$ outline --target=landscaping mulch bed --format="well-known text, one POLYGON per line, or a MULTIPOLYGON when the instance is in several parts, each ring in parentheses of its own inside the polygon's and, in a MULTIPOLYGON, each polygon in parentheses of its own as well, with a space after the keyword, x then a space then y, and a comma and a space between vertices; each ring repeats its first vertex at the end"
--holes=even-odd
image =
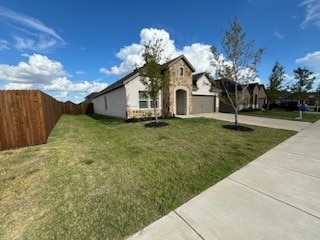
POLYGON ((222 127, 226 129, 238 131, 245 132, 251 132, 255 130, 253 129, 252 128, 239 125, 238 126, 232 125, 223 125, 222 127))

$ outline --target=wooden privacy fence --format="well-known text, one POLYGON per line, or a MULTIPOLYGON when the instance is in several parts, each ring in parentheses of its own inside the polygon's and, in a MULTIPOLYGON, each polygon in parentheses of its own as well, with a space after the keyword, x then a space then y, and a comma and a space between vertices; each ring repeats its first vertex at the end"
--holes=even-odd
POLYGON ((75 104, 71 102, 68 102, 64 103, 64 113, 69 114, 77 115, 80 114, 84 114, 93 113, 93 104, 91 103, 75 104))
POLYGON ((92 112, 92 104, 84 104, 85 106, 81 104, 72 104, 76 106, 68 106, 68 111, 67 111, 64 103, 59 102, 50 96, 38 90, 20 90, 8 91, 0 90, 0 151, 10 149, 23 147, 46 143, 49 135, 52 129, 63 113, 77 114, 86 113, 92 112))

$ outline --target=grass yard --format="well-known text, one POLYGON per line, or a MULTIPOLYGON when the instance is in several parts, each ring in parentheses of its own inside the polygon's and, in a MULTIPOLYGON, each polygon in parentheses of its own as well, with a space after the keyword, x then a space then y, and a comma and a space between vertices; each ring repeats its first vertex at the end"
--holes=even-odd
POLYGON ((84 115, 77 116, 63 115, 53 130, 47 144, 15 150, 0 152, 0 239, 124 239, 177 207, 292 135, 295 132, 289 131, 255 127, 253 132, 236 132, 222 128, 223 122, 211 119, 177 119, 165 120, 171 125, 161 128, 145 128, 143 123, 125 123, 120 120, 94 115, 90 116, 84 115))
POLYGON ((268 111, 260 111, 244 112, 240 112, 241 115, 253 116, 260 117, 272 118, 297 121, 311 122, 311 123, 315 122, 320 119, 320 115, 318 114, 307 113, 303 113, 303 115, 302 119, 296 119, 297 115, 298 117, 298 112, 294 111, 293 112, 287 111, 275 110, 272 110, 268 111))

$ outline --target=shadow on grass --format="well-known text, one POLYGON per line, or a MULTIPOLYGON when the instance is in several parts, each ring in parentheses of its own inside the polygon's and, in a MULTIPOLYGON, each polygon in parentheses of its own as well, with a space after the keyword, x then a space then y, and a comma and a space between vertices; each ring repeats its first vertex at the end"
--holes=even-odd
POLYGON ((247 127, 239 125, 238 126, 232 125, 223 125, 222 127, 226 129, 237 131, 247 132, 251 132, 255 130, 254 129, 247 127))
POLYGON ((124 122, 124 120, 120 118, 113 117, 100 115, 98 114, 88 114, 86 115, 97 121, 103 124, 108 124, 108 125, 112 124, 114 125, 123 124, 124 122))
POLYGON ((150 128, 155 128, 164 127, 170 124, 166 122, 161 122, 161 121, 159 122, 150 122, 144 125, 145 127, 150 128))

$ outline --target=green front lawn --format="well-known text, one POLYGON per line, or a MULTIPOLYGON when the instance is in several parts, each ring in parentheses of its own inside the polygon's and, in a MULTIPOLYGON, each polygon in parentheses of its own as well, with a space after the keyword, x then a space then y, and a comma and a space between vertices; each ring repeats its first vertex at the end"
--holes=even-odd
POLYGON ((241 115, 253 116, 260 117, 272 118, 297 121, 311 122, 311 123, 315 122, 320 119, 320 115, 319 114, 303 113, 303 115, 302 119, 298 119, 295 117, 297 117, 299 113, 296 111, 291 112, 289 111, 274 110, 271 110, 267 111, 256 111, 244 112, 240 112, 241 115))
POLYGON ((254 132, 236 132, 222 128, 223 122, 211 119, 177 119, 165 120, 171 125, 161 128, 145 128, 143 123, 124 123, 120 120, 94 115, 90 116, 84 115, 77 116, 63 115, 53 130, 46 145, 0 152, 0 239, 122 239, 134 233, 177 207, 238 169, 295 133, 291 131, 254 127, 254 132))

